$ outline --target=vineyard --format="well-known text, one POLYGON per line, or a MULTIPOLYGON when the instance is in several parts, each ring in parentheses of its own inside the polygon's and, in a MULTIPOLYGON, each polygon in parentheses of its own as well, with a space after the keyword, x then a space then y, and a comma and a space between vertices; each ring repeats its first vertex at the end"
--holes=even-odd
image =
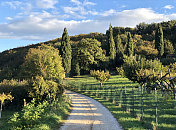
MULTIPOLYGON (((85 76, 73 78, 67 80, 68 85, 68 89, 79 92, 87 95, 97 100, 106 106, 114 115, 117 119, 120 124, 126 129, 166 129, 164 130, 172 129, 176 129, 175 118, 176 120, 176 102, 173 95, 170 91, 166 91, 166 89, 162 91, 159 89, 150 89, 149 92, 146 86, 150 82, 146 82, 142 88, 138 83, 134 83, 127 79, 120 76, 111 76, 110 80, 105 83, 101 88, 98 83, 93 77, 85 76)), ((162 85, 162 82, 159 84, 162 85)))

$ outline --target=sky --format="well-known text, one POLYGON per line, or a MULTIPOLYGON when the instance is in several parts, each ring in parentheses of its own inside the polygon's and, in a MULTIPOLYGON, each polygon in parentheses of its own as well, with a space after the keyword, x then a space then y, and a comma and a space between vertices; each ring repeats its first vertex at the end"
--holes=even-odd
POLYGON ((19 47, 37 43, 61 37, 64 27, 67 27, 68 33, 70 36, 75 35, 89 33, 94 32, 105 33, 111 23, 112 26, 133 27, 142 22, 148 23, 157 22, 167 21, 172 20, 176 20, 176 0, 0 0, 0 52, 17 47, 19 47))

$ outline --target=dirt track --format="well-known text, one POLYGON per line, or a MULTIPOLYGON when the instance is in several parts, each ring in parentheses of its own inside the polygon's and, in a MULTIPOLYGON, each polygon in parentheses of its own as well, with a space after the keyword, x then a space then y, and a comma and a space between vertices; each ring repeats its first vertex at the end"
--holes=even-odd
POLYGON ((107 109, 102 105, 98 102, 93 99, 83 95, 67 90, 66 90, 65 94, 71 97, 72 99, 72 111, 70 115, 63 125, 60 129, 61 130, 120 130, 122 129, 120 125, 119 125, 117 121, 107 109))

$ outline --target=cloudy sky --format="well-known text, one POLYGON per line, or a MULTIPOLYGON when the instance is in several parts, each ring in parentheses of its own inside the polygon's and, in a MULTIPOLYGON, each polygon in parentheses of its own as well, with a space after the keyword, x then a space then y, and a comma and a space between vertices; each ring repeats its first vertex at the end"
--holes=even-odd
POLYGON ((0 52, 12 48, 40 42, 45 41, 59 37, 62 35, 64 27, 68 27, 67 28, 69 35, 74 35, 83 33, 98 32, 105 33, 106 29, 108 29, 110 22, 113 26, 134 27, 141 22, 149 23, 166 21, 176 19, 176 0, 0 0, 0 52))

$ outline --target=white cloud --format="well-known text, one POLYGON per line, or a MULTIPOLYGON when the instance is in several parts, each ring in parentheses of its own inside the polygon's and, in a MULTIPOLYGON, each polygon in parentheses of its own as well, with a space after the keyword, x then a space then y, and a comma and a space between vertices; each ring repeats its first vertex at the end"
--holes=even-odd
POLYGON ((36 0, 36 3, 37 7, 44 9, 46 9, 55 8, 55 4, 59 3, 58 2, 57 0, 36 0))
POLYGON ((88 5, 92 5, 92 6, 96 5, 96 3, 90 2, 86 0, 83 2, 83 5, 88 6, 88 5))
POLYGON ((41 40, 43 41, 53 39, 62 35, 64 26, 65 27, 67 27, 69 35, 73 35, 77 34, 95 32, 100 32, 105 33, 106 29, 108 29, 109 23, 110 25, 111 22, 112 26, 134 27, 138 24, 142 22, 150 23, 155 22, 159 22, 166 21, 174 19, 176 19, 176 13, 168 15, 157 13, 151 9, 149 8, 137 8, 139 9, 129 10, 125 10, 120 12, 114 11, 108 11, 113 15, 108 15, 104 16, 100 15, 98 16, 94 19, 78 20, 80 21, 72 20, 61 20, 62 18, 57 15, 53 15, 53 14, 46 11, 44 11, 41 13, 34 12, 29 15, 29 16, 18 19, 13 19, 8 23, 4 24, 0 24, 0 38, 9 38, 31 40, 41 40))
POLYGON ((6 5, 11 7, 9 8, 16 9, 23 3, 19 1, 8 1, 0 3, 5 6, 6 5))
POLYGON ((115 14, 117 12, 113 9, 111 9, 102 13, 102 16, 107 16, 115 14))
POLYGON ((75 17, 80 19, 84 19, 86 18, 85 15, 98 15, 98 12, 94 11, 87 7, 90 6, 96 5, 96 3, 90 2, 87 0, 83 0, 85 1, 81 2, 78 0, 70 0, 70 2, 75 4, 77 6, 69 6, 63 7, 64 12, 75 17))
POLYGON ((10 17, 6 17, 5 19, 10 21, 14 19, 10 17))
POLYGON ((73 0, 69 1, 77 5, 80 5, 82 3, 78 0, 73 0))
POLYGON ((175 7, 172 5, 167 5, 163 7, 166 9, 171 9, 175 7))

